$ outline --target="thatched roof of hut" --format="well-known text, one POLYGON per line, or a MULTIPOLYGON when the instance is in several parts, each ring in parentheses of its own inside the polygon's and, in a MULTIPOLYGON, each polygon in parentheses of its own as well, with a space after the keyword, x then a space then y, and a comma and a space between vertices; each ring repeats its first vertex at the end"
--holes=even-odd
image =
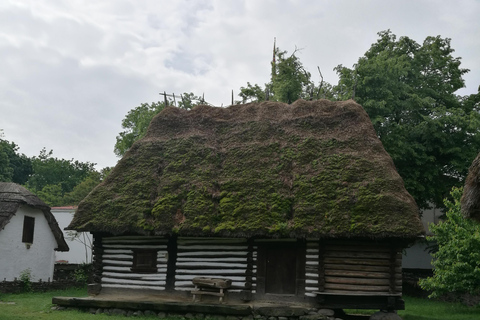
POLYGON ((470 166, 463 193, 461 200, 461 205, 462 211, 465 217, 470 218, 476 220, 480 222, 480 153, 474 160, 470 166))
POLYGON ((167 235, 245 237, 255 236, 274 237, 318 237, 325 238, 346 237, 381 238, 415 238, 424 233, 415 201, 407 191, 390 158, 377 137, 370 120, 362 107, 353 101, 335 102, 324 100, 310 102, 299 100, 291 105, 273 102, 255 103, 219 108, 201 105, 190 111, 170 107, 165 109, 152 120, 146 136, 135 143, 119 162, 107 178, 82 201, 69 228, 81 231, 167 235))
POLYGON ((4 229, 11 219, 16 213, 18 209, 21 205, 26 205, 41 210, 43 213, 56 240, 58 246, 56 250, 59 251, 69 251, 69 248, 64 238, 63 233, 59 227, 57 222, 50 210, 50 207, 35 195, 22 186, 9 182, 0 182, 0 232, 4 229))

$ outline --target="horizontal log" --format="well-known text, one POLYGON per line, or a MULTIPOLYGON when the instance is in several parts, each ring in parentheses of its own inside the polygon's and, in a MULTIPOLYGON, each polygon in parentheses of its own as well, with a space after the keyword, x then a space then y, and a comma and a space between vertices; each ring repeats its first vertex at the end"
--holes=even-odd
POLYGON ((133 262, 131 261, 112 260, 107 259, 103 259, 102 261, 104 265, 108 265, 123 266, 132 266, 133 262))
POLYGON ((330 290, 341 290, 359 292, 369 292, 388 293, 390 288, 388 287, 390 286, 376 286, 354 285, 344 284, 330 283, 326 283, 324 287, 325 287, 325 291, 330 292, 330 290))
POLYGON ((105 249, 104 251, 103 249, 103 254, 132 254, 133 256, 133 250, 123 249, 105 249))
POLYGON ((318 261, 319 259, 319 258, 318 254, 314 255, 308 254, 306 256, 306 260, 314 261, 318 261))
POLYGON ((177 262, 176 264, 177 268, 189 268, 196 269, 200 268, 203 269, 211 267, 216 268, 228 268, 245 269, 247 268, 247 264, 236 263, 232 263, 210 262, 205 262, 201 263, 195 262, 177 262))
MULTIPOLYGON (((229 279, 233 281, 239 282, 245 282, 251 279, 245 276, 241 276, 221 275, 217 275, 218 278, 222 278, 229 279)), ((191 281, 195 278, 201 277, 205 277, 206 276, 201 274, 191 275, 177 275, 179 274, 175 275, 175 280, 183 280, 183 281, 187 280, 191 281)))
POLYGON ((238 256, 245 256, 249 253, 246 251, 193 251, 191 252, 178 252, 177 255, 178 257, 193 256, 221 256, 225 257, 238 256))
POLYGON ((372 272, 358 271, 344 270, 340 270, 325 269, 325 271, 324 272, 326 276, 330 276, 351 277, 367 278, 371 279, 390 279, 391 275, 387 272, 372 272))
POLYGON ((248 250, 248 246, 246 246, 242 244, 243 245, 192 245, 186 246, 182 245, 178 245, 177 248, 179 252, 188 251, 211 250, 221 250, 225 251, 236 250, 242 250, 246 251, 248 250))
POLYGON ((162 236, 110 236, 108 237, 104 237, 103 236, 102 241, 115 240, 145 240, 168 241, 168 239, 162 236))
MULTIPOLYGON (((384 266, 390 266, 390 261, 388 260, 372 259, 364 259, 342 258, 326 258, 328 257, 324 258, 324 263, 327 264, 333 264, 354 265, 363 265, 384 266)), ((395 264, 396 267, 401 267, 401 261, 396 261, 395 264)))
MULTIPOLYGON (((327 269, 334 270, 348 270, 361 271, 382 272, 390 272, 390 266, 379 266, 361 265, 357 265, 335 264, 325 264, 324 266, 326 271, 327 269)), ((396 267, 394 271, 399 273, 403 272, 401 267, 396 267)))
POLYGON ((207 258, 199 257, 178 257, 176 262, 185 262, 189 261, 202 262, 245 262, 249 260, 245 257, 211 257, 207 258))
POLYGON ((119 244, 126 245, 130 244, 139 245, 145 244, 146 245, 164 245, 166 246, 168 241, 150 240, 139 240, 135 239, 129 240, 128 239, 120 240, 109 239, 107 240, 103 240, 103 244, 109 244, 107 245, 115 244, 119 244))
POLYGON ((118 260, 133 260, 133 251, 131 255, 125 254, 105 254, 101 257, 105 260, 105 259, 118 260))
POLYGON ((378 259, 384 259, 389 260, 390 258, 390 253, 374 252, 364 252, 338 251, 325 251, 324 255, 327 259, 327 257, 331 257, 338 258, 336 257, 347 258, 357 258, 378 259))
POLYGON ((207 277, 218 277, 222 276, 223 278, 227 278, 236 276, 240 276, 244 277, 246 276, 250 276, 253 274, 242 271, 230 270, 226 269, 228 270, 177 270, 176 273, 178 275, 190 275, 188 276, 197 275, 207 277))
POLYGON ((129 273, 122 273, 108 272, 104 272, 103 271, 102 276, 112 278, 132 279, 135 280, 165 280, 166 278, 166 273, 152 274, 129 273))
POLYGON ((107 288, 129 289, 141 289, 156 290, 160 291, 165 290, 165 286, 149 286, 135 285, 115 284, 102 284, 102 287, 107 288))
POLYGON ((318 278, 319 274, 318 276, 318 273, 306 273, 305 276, 307 278, 318 278))
POLYGON ((318 284, 318 279, 305 279, 305 283, 308 284, 318 284))
POLYGON ((103 247, 107 249, 160 249, 165 249, 167 248, 166 245, 138 245, 130 244, 132 245, 116 244, 104 244, 103 247))
POLYGON ((317 266, 319 265, 319 261, 318 260, 316 261, 312 261, 308 260, 304 263, 306 263, 306 266, 317 266))
POLYGON ((318 285, 317 287, 313 287, 313 286, 311 287, 305 287, 305 291, 314 292, 319 291, 318 285))
POLYGON ((247 239, 243 238, 222 238, 202 237, 179 237, 177 241, 177 243, 196 243, 203 242, 201 243, 208 242, 215 242, 232 243, 247 242, 247 239))
POLYGON ((332 251, 339 252, 337 251, 358 252, 375 252, 386 253, 390 254, 391 250, 391 248, 387 246, 383 246, 379 245, 380 246, 362 245, 326 245, 325 247, 325 251, 327 252, 332 251))
POLYGON ((122 279, 114 278, 102 277, 101 279, 102 283, 126 284, 137 285, 153 286, 160 285, 164 286, 165 285, 165 281, 151 281, 153 280, 146 281, 138 280, 122 279))
MULTIPOLYGON (((388 279, 372 279, 356 278, 336 277, 326 276, 325 279, 325 285, 330 284, 342 284, 359 285, 374 286, 379 285, 384 286, 382 285, 389 286, 390 284, 390 280, 388 279)), ((401 285, 401 281, 397 280, 396 281, 396 285, 401 285)))
MULTIPOLYGON (((132 273, 131 270, 131 266, 129 267, 125 267, 107 266, 103 266, 103 271, 113 271, 119 273, 132 273)), ((166 267, 158 267, 158 264, 157 267, 157 273, 166 273, 167 268, 166 267)))
POLYGON ((319 249, 317 248, 307 248, 306 251, 307 254, 313 254, 318 255, 319 251, 319 249))

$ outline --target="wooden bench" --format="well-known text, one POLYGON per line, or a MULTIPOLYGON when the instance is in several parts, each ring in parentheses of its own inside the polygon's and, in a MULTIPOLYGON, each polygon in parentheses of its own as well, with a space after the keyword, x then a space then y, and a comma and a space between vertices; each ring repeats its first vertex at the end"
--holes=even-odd
POLYGON ((196 277, 192 279, 192 283, 195 285, 195 289, 191 291, 193 298, 193 302, 197 301, 196 300, 196 296, 198 295, 200 301, 202 296, 202 295, 219 296, 219 302, 223 302, 224 297, 227 289, 231 287, 231 280, 229 279, 214 278, 200 277, 196 277))

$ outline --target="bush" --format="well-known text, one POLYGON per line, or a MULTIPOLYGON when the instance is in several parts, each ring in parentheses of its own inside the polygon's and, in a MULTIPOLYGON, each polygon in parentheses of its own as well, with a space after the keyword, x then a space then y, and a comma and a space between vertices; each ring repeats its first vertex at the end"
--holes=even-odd
POLYGON ((480 224, 469 219, 465 219, 461 213, 460 200, 463 190, 460 188, 453 188, 451 194, 453 198, 453 202, 447 199, 444 200, 447 211, 445 220, 437 225, 429 225, 434 236, 426 238, 429 240, 436 240, 438 244, 438 251, 433 254, 434 258, 433 265, 435 269, 433 277, 420 280, 420 284, 423 289, 431 291, 430 297, 438 297, 447 294, 454 294, 458 295, 465 294, 477 295, 480 294, 480 224))

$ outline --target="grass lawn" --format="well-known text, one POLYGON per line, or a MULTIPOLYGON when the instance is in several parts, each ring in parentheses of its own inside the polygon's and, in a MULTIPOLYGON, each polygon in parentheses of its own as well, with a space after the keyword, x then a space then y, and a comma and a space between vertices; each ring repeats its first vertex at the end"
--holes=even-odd
MULTIPOLYGON (((96 315, 78 311, 70 310, 61 311, 51 310, 52 305, 51 301, 53 296, 67 296, 74 297, 76 296, 83 297, 87 296, 87 289, 67 289, 69 290, 53 291, 42 293, 5 294, 0 294, 0 320, 66 320, 111 320, 117 317, 102 314, 96 315)), ((159 319, 154 317, 144 317, 141 319, 159 319)))
MULTIPOLYGON (((7 294, 0 294, 0 319, 5 320, 62 320, 66 319, 73 320, 111 320, 117 318, 113 316, 103 315, 95 315, 84 312, 69 310, 63 311, 51 310, 52 305, 51 300, 53 296, 87 296, 86 289, 70 289, 62 291, 54 291, 43 293, 7 294)), ((476 320, 480 319, 480 306, 474 307, 467 307, 460 304, 435 301, 409 297, 404 297, 406 305, 406 310, 398 312, 403 320, 476 320)), ((159 319, 156 317, 144 317, 141 319, 159 319)))

